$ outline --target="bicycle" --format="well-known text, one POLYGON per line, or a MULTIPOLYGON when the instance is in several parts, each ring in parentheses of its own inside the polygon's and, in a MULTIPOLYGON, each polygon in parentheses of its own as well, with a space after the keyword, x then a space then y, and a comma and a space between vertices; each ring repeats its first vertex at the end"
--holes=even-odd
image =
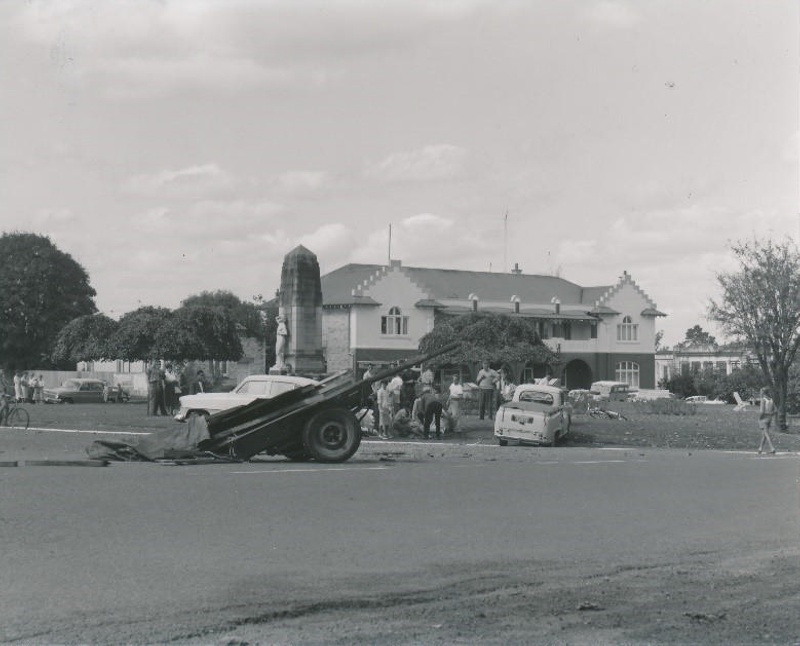
POLYGON ((0 417, 0 421, 2 425, 7 426, 13 429, 18 429, 27 430, 30 422, 28 411, 23 407, 14 399, 6 395, 2 395, 0 398, 5 400, 0 417))

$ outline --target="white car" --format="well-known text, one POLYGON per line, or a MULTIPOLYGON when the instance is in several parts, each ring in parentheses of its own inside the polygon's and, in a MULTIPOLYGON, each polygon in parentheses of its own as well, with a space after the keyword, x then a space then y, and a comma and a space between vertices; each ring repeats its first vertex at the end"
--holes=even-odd
POLYGON ((521 384, 515 389, 512 399, 499 407, 495 417, 494 434, 501 446, 505 446, 511 441, 527 444, 554 446, 557 441, 566 437, 570 430, 572 408, 568 401, 566 391, 556 386, 533 384, 521 384))
POLYGON ((202 415, 207 416, 228 409, 249 404, 257 399, 269 399, 288 391, 310 385, 315 385, 320 383, 312 379, 303 377, 286 375, 252 375, 245 378, 233 391, 222 393, 199 393, 180 397, 180 410, 175 416, 175 420, 183 422, 191 415, 202 415))

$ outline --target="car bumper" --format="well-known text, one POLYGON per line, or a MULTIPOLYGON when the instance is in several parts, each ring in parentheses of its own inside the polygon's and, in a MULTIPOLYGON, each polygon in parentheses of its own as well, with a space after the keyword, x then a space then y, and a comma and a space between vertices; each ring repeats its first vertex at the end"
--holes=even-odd
POLYGON ((496 438, 536 445, 549 444, 553 443, 553 435, 545 432, 532 429, 502 428, 496 428, 494 434, 496 438))

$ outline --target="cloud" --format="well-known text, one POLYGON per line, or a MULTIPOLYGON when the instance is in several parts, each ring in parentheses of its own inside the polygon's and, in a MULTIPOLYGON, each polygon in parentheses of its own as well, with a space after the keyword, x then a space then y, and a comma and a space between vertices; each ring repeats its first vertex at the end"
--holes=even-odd
POLYGON ((598 2, 584 10, 583 14, 586 19, 595 24, 608 27, 622 29, 627 29, 635 26, 640 23, 641 18, 631 7, 624 3, 610 0, 606 0, 598 2))
POLYGON ((467 151, 457 146, 446 144, 426 146, 418 150, 393 154, 378 163, 367 166, 363 174, 368 178, 384 182, 427 181, 448 180, 457 177, 463 173, 467 157, 467 151))
POLYGON ((352 247, 352 242, 355 238, 355 232, 350 229, 342 223, 330 223, 322 226, 311 233, 301 236, 298 243, 304 246, 319 256, 325 254, 329 253, 336 256, 341 256, 343 251, 352 247))
POLYGON ((192 197, 233 188, 235 181, 229 174, 214 163, 210 163, 173 170, 167 169, 148 174, 139 174, 128 179, 123 185, 123 189, 129 192, 146 195, 157 195, 167 193, 171 195, 184 195, 192 197))
POLYGON ((301 193, 316 192, 328 187, 332 184, 332 179, 329 173, 322 171, 292 171, 280 174, 275 177, 272 182, 275 187, 281 190, 291 193, 301 193))

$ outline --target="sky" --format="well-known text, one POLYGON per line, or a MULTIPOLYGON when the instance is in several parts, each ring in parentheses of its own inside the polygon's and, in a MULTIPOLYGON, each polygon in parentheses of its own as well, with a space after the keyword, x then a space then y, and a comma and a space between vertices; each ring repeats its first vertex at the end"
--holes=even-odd
POLYGON ((696 324, 720 334, 706 316, 709 300, 719 296, 717 274, 736 269, 729 247, 738 240, 800 237, 798 149, 800 9, 795 0, 619 0, 384 0, 99 0, 71 1, 3 0, 0 11, 0 231, 44 234, 88 271, 99 311, 116 318, 143 305, 176 308, 188 295, 228 289, 244 300, 275 295, 285 254, 301 243, 317 255, 323 274, 351 262, 385 264, 390 256, 406 265, 501 272, 518 265, 527 274, 555 274, 583 286, 613 285, 625 270, 668 316, 657 320, 667 346, 675 344, 696 324))

